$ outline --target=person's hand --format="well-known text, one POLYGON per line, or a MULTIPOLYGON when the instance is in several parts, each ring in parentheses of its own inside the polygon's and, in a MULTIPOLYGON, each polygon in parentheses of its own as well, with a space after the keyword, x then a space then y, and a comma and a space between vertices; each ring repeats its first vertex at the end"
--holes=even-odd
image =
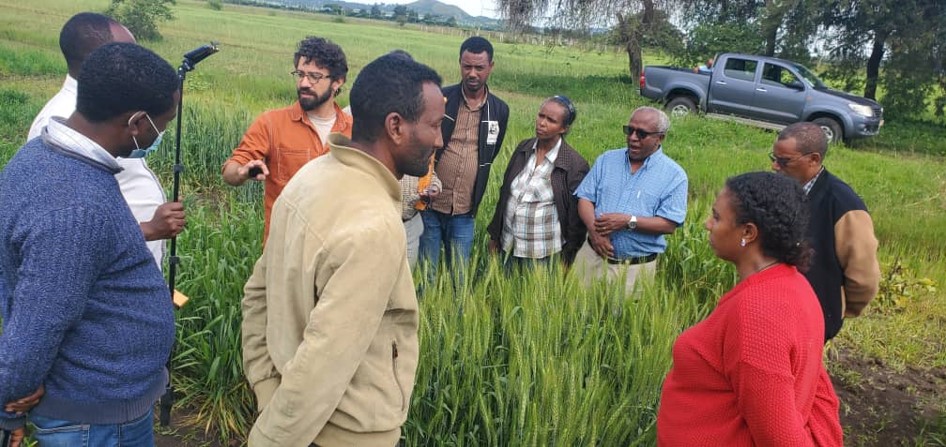
POLYGON ((263 160, 252 160, 239 168, 238 169, 238 174, 242 177, 258 181, 264 181, 270 173, 268 168, 263 160), (256 175, 251 176, 251 171, 256 175))
POLYGON ((611 258, 614 256, 614 249, 609 237, 600 234, 593 230, 589 232, 589 240, 592 248, 600 257, 611 258))
POLYGON ((430 185, 424 190, 420 192, 420 196, 422 200, 424 200, 428 202, 434 199, 440 195, 441 189, 434 185, 430 185))
POLYGON ((595 231, 602 236, 607 236, 616 231, 626 229, 631 216, 620 213, 605 213, 595 219, 595 231))
POLYGON ((22 442, 25 437, 25 427, 21 427, 11 431, 10 442, 10 447, 18 447, 22 445, 22 442))
POLYGON ((27 396, 5 404, 4 411, 20 415, 27 412, 37 405, 45 392, 44 386, 41 384, 35 392, 27 396))
POLYGON ((182 202, 168 202, 159 206, 156 210, 151 221, 141 223, 141 227, 147 241, 167 239, 177 236, 184 229, 186 222, 184 208, 182 202))
POLYGON ((499 242, 495 240, 491 239, 488 242, 488 249, 490 253, 494 255, 499 254, 500 250, 499 242))

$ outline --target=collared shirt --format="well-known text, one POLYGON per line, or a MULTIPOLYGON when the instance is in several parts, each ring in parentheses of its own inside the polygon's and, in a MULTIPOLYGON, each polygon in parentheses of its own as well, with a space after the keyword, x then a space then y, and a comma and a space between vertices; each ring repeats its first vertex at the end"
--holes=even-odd
MULTIPOLYGON (((123 168, 116 176, 122 194, 138 223, 152 220, 158 207, 166 202, 165 192, 158 178, 148 166, 144 158, 138 159, 117 158, 117 163, 123 168)), ((68 118, 75 110, 77 99, 77 82, 68 74, 61 90, 48 102, 34 120, 27 140, 40 136, 41 132, 54 117, 68 118)), ((161 268, 165 249, 165 241, 161 240, 147 241, 147 246, 159 268, 161 268)))
MULTIPOLYGON (((224 164, 235 162, 242 166, 252 160, 264 160, 270 172, 264 183, 264 243, 269 232, 270 216, 273 205, 286 184, 299 169, 309 161, 327 153, 328 146, 322 144, 322 138, 297 102, 287 107, 267 111, 255 120, 248 129, 232 155, 224 164)), ((352 119, 335 103, 336 119, 331 133, 339 133, 351 137, 352 119)))
POLYGON ((486 95, 480 104, 471 106, 464 93, 464 100, 458 110, 454 131, 449 142, 446 143, 443 153, 436 167, 436 171, 443 184, 443 188, 439 196, 431 202, 430 208, 441 213, 455 215, 469 213, 472 209, 473 189, 475 184, 478 162, 478 143, 481 111, 486 103, 486 95))
POLYGON ((27 141, 39 136, 51 117, 56 116, 67 118, 72 114, 76 107, 77 97, 77 81, 67 74, 61 90, 49 100, 34 119, 29 131, 27 141))
POLYGON ((53 116, 45 127, 45 134, 43 134, 46 142, 68 152, 83 158, 91 160, 103 166, 116 173, 122 170, 115 157, 98 144, 81 133, 73 129, 65 124, 65 118, 53 116))
POLYGON ((533 144, 532 152, 523 169, 510 184, 510 195, 504 215, 504 230, 502 234, 502 246, 504 251, 520 258, 538 259, 550 256, 561 251, 563 243, 560 224, 558 218, 551 181, 551 175, 563 140, 559 139, 557 143, 546 155, 537 167, 536 144, 533 144))
POLYGON ((804 194, 808 195, 811 190, 818 179, 824 171, 824 167, 822 165, 817 174, 811 179, 803 185, 804 194))
MULTIPOLYGON (((675 162, 664 154, 661 147, 648 157, 637 171, 632 174, 627 148, 609 150, 599 157, 574 194, 579 198, 595 203, 595 216, 607 213, 619 213, 641 217, 662 217, 679 225, 683 223, 687 210, 687 195, 688 181, 685 171, 675 162)), ((612 233, 611 239, 616 259, 645 256, 664 252, 667 244, 664 236, 623 229, 612 233)))

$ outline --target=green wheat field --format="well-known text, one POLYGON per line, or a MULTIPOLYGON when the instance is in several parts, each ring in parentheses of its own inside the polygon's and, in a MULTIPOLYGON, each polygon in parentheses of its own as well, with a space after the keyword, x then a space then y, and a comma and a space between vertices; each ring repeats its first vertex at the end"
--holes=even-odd
MULTIPOLYGON (((686 223, 670 239, 668 254, 661 258, 657 279, 632 297, 606 282, 587 290, 561 271, 528 271, 509 276, 486 252, 485 226, 492 215, 506 161, 518 141, 532 136, 535 113, 545 96, 567 94, 577 105, 578 117, 567 140, 591 162, 605 150, 625 145, 621 128, 634 108, 647 103, 630 84, 626 55, 615 48, 523 44, 501 34, 489 34, 496 51, 490 89, 511 105, 510 127, 477 220, 474 268, 464 284, 435 283, 421 295, 421 360, 404 437, 404 445, 579 446, 653 445, 661 383, 671 364, 671 345, 679 333, 707 315, 735 279, 734 271, 709 250, 703 225, 714 196, 729 175, 766 169, 775 133, 695 116, 674 121, 663 148, 682 165, 690 177, 690 208, 686 223)), ((172 376, 180 397, 175 412, 215 440, 241 440, 253 422, 255 404, 241 371, 239 303, 243 286, 261 249, 262 201, 260 185, 232 189, 221 181, 220 168, 253 118, 265 110, 290 104, 295 98, 291 59, 297 42, 307 35, 325 36, 344 47, 351 68, 347 88, 367 62, 394 49, 404 49, 439 72, 447 85, 459 81, 458 45, 473 32, 447 28, 425 28, 225 4, 219 12, 202 0, 177 0, 174 20, 161 25, 162 42, 142 42, 177 66, 185 52, 214 39, 222 49, 188 75, 184 94, 183 145, 186 172, 181 185, 189 223, 177 243, 182 258, 177 287, 192 299, 179 313, 172 376)), ((859 191, 874 215, 885 277, 882 293, 863 317, 850 321, 825 355, 833 375, 845 375, 844 365, 833 364, 839 349, 882 360, 894 369, 932 371, 946 369, 946 303, 941 285, 946 284, 946 136, 943 126, 915 125, 887 117, 889 123, 878 138, 831 148, 825 165, 859 191)), ((108 0, 0 0, 0 169, 23 143, 34 115, 60 87, 67 69, 58 48, 59 27, 76 11, 104 11, 108 0)), ((174 129, 149 162, 170 191, 174 129)), ((917 435, 916 445, 945 440, 946 422, 934 433, 917 435)), ((645 63, 666 63, 659 54, 645 53, 645 63)), ((338 101, 347 105, 347 92, 338 101)))

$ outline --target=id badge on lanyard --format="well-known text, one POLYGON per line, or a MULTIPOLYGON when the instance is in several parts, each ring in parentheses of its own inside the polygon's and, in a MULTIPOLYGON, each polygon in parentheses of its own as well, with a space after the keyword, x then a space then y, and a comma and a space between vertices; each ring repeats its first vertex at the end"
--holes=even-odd
POLYGON ((500 127, 498 121, 486 121, 487 127, 487 136, 486 145, 495 145, 497 142, 500 130, 500 127))

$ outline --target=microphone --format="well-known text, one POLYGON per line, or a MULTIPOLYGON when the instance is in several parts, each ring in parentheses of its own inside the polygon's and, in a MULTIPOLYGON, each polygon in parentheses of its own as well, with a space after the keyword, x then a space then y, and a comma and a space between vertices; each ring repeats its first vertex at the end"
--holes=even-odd
POLYGON ((202 60, 219 51, 216 42, 211 42, 210 44, 199 47, 189 52, 184 55, 184 63, 190 67, 194 66, 202 60))

